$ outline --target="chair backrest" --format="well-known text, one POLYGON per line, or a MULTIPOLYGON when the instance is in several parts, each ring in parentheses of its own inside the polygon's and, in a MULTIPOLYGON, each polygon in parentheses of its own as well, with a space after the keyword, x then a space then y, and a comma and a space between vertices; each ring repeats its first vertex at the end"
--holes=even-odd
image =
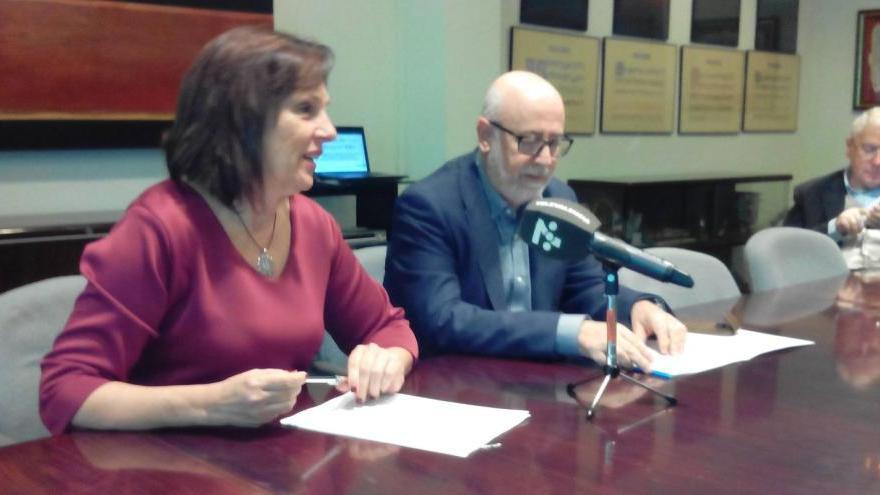
POLYGON ((655 294, 663 298, 672 309, 724 299, 732 299, 741 295, 735 280, 725 265, 720 260, 704 253, 675 247, 654 247, 645 250, 650 253, 667 260, 683 271, 691 275, 694 280, 694 288, 687 288, 658 281, 625 268, 619 271, 619 280, 622 285, 640 291, 655 294))
POLYGON ((86 282, 83 276, 75 275, 47 279, 10 290, 0 295, 0 333, 2 340, 0 347, 0 444, 24 441, 49 435, 38 416, 38 391, 40 376, 40 361, 49 350, 68 319, 76 298, 83 289, 86 282))
POLYGON ((354 254, 370 276, 376 280, 381 284, 383 282, 385 270, 385 262, 387 245, 383 244, 354 249, 354 254))
MULTIPOLYGON (((321 374, 345 374, 347 370, 347 356, 338 346, 329 333, 326 331, 320 348, 312 364, 312 371, 321 374)), ((382 284, 385 268, 385 258, 387 248, 384 244, 353 249, 355 256, 370 276, 382 284)))
POLYGON ((828 236, 815 231, 793 227, 770 227, 753 234, 746 244, 744 250, 744 255, 748 270, 752 292, 762 291, 839 276, 842 277, 848 274, 848 268, 838 245, 828 236))

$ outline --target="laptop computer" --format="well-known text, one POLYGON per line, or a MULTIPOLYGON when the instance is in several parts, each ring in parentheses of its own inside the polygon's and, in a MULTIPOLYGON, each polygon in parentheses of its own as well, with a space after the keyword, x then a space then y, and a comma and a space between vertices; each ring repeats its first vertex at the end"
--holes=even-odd
POLYGON ((371 172, 365 135, 363 127, 337 127, 337 138, 333 141, 324 143, 321 156, 316 160, 315 176, 320 180, 331 181, 387 178, 385 179, 402 178, 400 176, 371 172))

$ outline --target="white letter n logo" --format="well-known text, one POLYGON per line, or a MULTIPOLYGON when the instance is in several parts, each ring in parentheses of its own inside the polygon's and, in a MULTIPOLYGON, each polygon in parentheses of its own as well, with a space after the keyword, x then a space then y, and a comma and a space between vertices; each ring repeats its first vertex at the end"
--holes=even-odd
POLYGON ((552 249, 561 247, 562 239, 553 233, 557 231, 558 227, 556 222, 551 220, 548 224, 544 223, 543 219, 538 218, 535 226, 531 240, 531 243, 542 248, 545 252, 549 252, 552 249))

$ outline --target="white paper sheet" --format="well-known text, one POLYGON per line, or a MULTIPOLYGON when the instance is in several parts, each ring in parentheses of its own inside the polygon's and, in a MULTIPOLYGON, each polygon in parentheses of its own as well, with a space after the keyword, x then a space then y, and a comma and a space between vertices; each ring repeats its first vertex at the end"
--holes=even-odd
POLYGON ((470 405, 425 398, 403 394, 396 394, 358 405, 353 394, 349 392, 315 407, 305 410, 281 420, 284 425, 333 434, 387 443, 461 457, 465 457, 529 417, 529 411, 504 409, 470 405))
POLYGON ((735 362, 747 361, 761 354, 791 347, 813 345, 812 341, 740 329, 733 335, 725 336, 689 333, 682 353, 677 355, 663 355, 653 349, 654 359, 652 363, 652 374, 664 377, 669 377, 700 372, 720 367, 735 362))

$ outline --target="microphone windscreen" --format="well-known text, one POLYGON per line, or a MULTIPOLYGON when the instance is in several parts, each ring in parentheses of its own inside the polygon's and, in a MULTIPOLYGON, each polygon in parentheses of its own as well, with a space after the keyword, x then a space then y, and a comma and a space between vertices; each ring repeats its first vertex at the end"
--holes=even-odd
POLYGON ((553 258, 572 261, 582 259, 589 254, 589 243, 593 232, 588 228, 597 229, 599 222, 589 211, 577 204, 562 200, 552 199, 531 201, 522 213, 518 232, 520 236, 526 243, 535 248, 542 254, 553 258), (572 205, 582 210, 578 211, 572 205))
POLYGON ((547 217, 553 218, 559 221, 592 234, 598 230, 601 224, 598 218, 588 209, 581 204, 563 199, 555 198, 542 198, 530 202, 526 207, 526 212, 531 211, 538 212, 547 217))

